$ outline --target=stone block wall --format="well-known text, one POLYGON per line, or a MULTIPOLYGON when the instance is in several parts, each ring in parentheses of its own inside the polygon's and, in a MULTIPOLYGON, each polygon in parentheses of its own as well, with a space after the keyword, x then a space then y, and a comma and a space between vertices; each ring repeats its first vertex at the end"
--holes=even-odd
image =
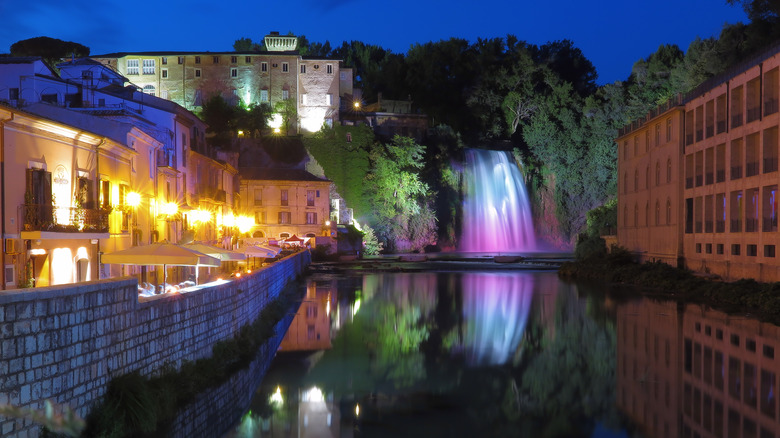
MULTIPOLYGON (((309 252, 300 252, 236 280, 184 293, 138 299, 136 279, 104 280, 78 284, 0 292, 0 403, 26 408, 42 409, 45 400, 69 406, 84 418, 91 407, 104 394, 111 377, 137 371, 148 377, 167 362, 179 367, 184 360, 195 360, 209 356, 213 345, 220 340, 232 338, 241 326, 253 321, 268 302, 274 299, 289 281, 302 273, 311 260, 309 252)), ((0 417, 0 436, 36 437, 41 427, 31 421, 0 417)))

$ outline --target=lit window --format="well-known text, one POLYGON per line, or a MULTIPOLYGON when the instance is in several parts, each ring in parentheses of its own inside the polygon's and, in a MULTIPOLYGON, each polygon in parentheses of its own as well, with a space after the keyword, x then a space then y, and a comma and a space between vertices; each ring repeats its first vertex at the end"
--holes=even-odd
POLYGON ((332 106, 333 104, 333 98, 332 94, 327 94, 326 97, 326 105, 328 106, 332 106))
POLYGON ((283 100, 287 100, 289 97, 289 90, 285 90, 287 89, 283 90, 282 91, 282 98, 283 100))
POLYGON ((163 65, 167 65, 168 62, 167 57, 162 57, 161 60, 161 64, 163 65))
POLYGON ((168 78, 168 70, 166 69, 161 69, 161 76, 163 79, 168 78))
POLYGON ((131 75, 135 75, 139 74, 139 60, 137 59, 130 59, 126 60, 126 74, 131 75))
POLYGON ((306 223, 310 225, 313 224, 317 224, 317 213, 315 212, 307 212, 306 215, 306 223))
POLYGON ((279 222, 277 223, 282 224, 290 224, 291 222, 291 212, 279 212, 279 218, 278 216, 279 222))
POLYGON ((153 96, 155 96, 155 87, 152 85, 145 85, 143 88, 143 92, 146 94, 153 96))
POLYGON ((155 74, 155 60, 153 59, 144 59, 143 62, 143 68, 142 72, 144 75, 155 74))
POLYGON ((301 103, 302 105, 306 105, 307 103, 307 95, 308 94, 305 93, 301 94, 301 103))
POLYGON ((267 102, 269 101, 268 96, 268 90, 264 90, 266 89, 260 91, 260 101, 263 102, 267 102))

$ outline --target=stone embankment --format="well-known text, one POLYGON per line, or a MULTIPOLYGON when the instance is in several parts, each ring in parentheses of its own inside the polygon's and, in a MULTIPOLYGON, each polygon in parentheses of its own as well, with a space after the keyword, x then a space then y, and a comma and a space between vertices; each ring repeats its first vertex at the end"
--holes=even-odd
MULTIPOLYGON (((273 301, 288 282, 301 274, 311 261, 309 251, 297 253, 253 273, 232 281, 178 294, 156 296, 139 301, 136 279, 106 280, 36 289, 0 291, 0 403, 23 408, 42 409, 46 400, 69 406, 82 416, 86 416, 92 406, 105 392, 111 378, 137 371, 148 377, 167 363, 178 368, 184 360, 193 361, 211 355, 212 346, 219 341, 232 338, 242 326, 252 322, 269 302, 273 301)), ((0 436, 37 437, 41 427, 31 421, 0 417, 0 436)))

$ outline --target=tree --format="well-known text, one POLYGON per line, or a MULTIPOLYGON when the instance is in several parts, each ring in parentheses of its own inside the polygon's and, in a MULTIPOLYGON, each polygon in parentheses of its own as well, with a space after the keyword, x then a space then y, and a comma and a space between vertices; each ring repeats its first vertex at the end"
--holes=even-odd
POLYGON ((413 139, 395 135, 391 144, 374 147, 369 156, 371 168, 365 179, 367 196, 373 206, 373 223, 378 231, 387 238, 389 249, 403 252, 410 251, 422 252, 426 246, 436 243, 436 219, 431 207, 432 195, 427 185, 421 179, 419 173, 423 166, 425 147, 416 143, 413 139))
POLYGON ((204 103, 201 113, 199 115, 204 122, 208 125, 207 129, 207 133, 212 134, 208 139, 212 146, 225 149, 231 147, 231 139, 236 129, 236 125, 238 114, 237 108, 228 104, 219 94, 215 94, 204 103))
POLYGON ((61 59, 66 58, 77 57, 77 58, 89 56, 90 52, 89 48, 79 43, 43 36, 18 41, 10 46, 11 56, 39 56, 53 68, 61 59))
POLYGON ((234 42, 233 47, 234 51, 238 52, 255 51, 259 51, 259 45, 253 42, 251 38, 246 37, 242 37, 234 42))

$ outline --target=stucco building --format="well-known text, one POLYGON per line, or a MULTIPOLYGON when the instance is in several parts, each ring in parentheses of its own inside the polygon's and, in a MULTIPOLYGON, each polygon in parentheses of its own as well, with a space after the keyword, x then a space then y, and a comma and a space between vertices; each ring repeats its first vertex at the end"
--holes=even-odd
POLYGON ((330 226, 329 222, 330 206, 329 188, 332 181, 317 177, 303 169, 255 168, 241 167, 239 171, 241 182, 240 194, 242 201, 241 213, 255 218, 255 223, 249 233, 253 238, 285 239, 295 235, 301 238, 323 236, 330 236, 330 226))
POLYGON ((98 55, 91 58, 111 68, 126 78, 145 93, 171 100, 190 110, 199 109, 211 96, 218 94, 233 104, 269 104, 272 108, 279 102, 294 99, 298 119, 290 128, 291 132, 316 132, 325 124, 331 125, 339 120, 340 97, 352 94, 352 69, 341 69, 339 60, 305 57, 297 53, 297 37, 273 33, 265 37, 266 52, 127 52, 98 55))
POLYGON ((776 255, 778 238, 776 194, 780 178, 778 170, 778 141, 780 82, 780 45, 705 83, 656 114, 652 114, 621 131, 617 143, 619 150, 618 243, 634 252, 643 260, 659 259, 695 270, 719 275, 727 279, 752 278, 762 281, 780 281, 780 264, 776 255))

